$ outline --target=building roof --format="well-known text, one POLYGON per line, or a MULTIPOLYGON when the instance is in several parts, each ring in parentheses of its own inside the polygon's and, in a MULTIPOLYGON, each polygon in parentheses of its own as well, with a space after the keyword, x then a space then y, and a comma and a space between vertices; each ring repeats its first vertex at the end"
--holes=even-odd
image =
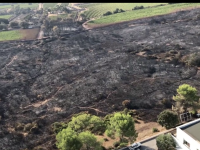
POLYGON ((196 122, 189 124, 188 125, 181 128, 181 129, 189 135, 196 140, 200 142, 200 121, 196 122))

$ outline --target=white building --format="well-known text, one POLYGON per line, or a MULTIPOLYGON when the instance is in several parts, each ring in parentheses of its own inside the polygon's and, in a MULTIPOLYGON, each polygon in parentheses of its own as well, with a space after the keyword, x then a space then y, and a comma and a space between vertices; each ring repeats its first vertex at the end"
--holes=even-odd
POLYGON ((198 119, 193 121, 192 121, 184 124, 180 126, 176 127, 176 137, 174 137, 174 138, 177 143, 181 148, 183 150, 200 150, 200 119, 198 119))

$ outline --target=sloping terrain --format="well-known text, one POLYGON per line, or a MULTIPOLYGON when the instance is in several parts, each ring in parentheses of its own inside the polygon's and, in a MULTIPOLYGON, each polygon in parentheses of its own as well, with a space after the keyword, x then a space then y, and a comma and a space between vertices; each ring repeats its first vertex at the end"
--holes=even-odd
POLYGON ((0 147, 4 150, 19 150, 32 149, 39 145, 49 150, 56 149, 54 135, 50 128, 51 124, 57 121, 63 121, 69 118, 73 114, 85 110, 101 115, 116 111, 123 110, 122 101, 127 99, 131 100, 131 107, 137 109, 142 108, 147 110, 162 107, 160 102, 163 98, 170 99, 176 92, 177 87, 181 84, 186 83, 196 87, 200 91, 200 73, 197 67, 186 67, 185 64, 180 62, 185 55, 198 51, 200 47, 200 8, 195 10, 178 12, 168 15, 138 20, 127 23, 110 26, 68 35, 65 40, 42 41, 42 42, 35 41, 27 43, 18 42, 8 43, 0 43, 0 113, 1 117, 0 124, 0 147), (19 127, 23 125, 26 127, 19 127))

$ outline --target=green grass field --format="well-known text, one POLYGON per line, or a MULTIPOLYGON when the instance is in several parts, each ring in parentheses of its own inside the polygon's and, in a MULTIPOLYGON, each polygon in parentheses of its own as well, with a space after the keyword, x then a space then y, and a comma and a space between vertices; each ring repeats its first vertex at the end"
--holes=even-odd
POLYGON ((0 18, 8 19, 13 15, 0 15, 0 18))
POLYGON ((45 10, 47 7, 47 10, 50 6, 51 8, 57 5, 59 3, 44 3, 43 6, 45 10))
POLYGON ((0 34, 0 41, 15 40, 17 40, 23 38, 23 36, 20 32, 19 30, 14 30, 10 31, 1 31, 0 34))
POLYGON ((158 15, 162 15, 170 13, 176 11, 185 9, 194 8, 200 7, 200 3, 181 3, 177 4, 170 4, 168 5, 155 7, 142 9, 138 10, 130 11, 122 13, 120 13, 108 16, 103 17, 99 19, 98 19, 88 22, 88 25, 102 25, 126 21, 128 21, 141 18, 154 16, 158 15))
MULTIPOLYGON (((35 8, 38 7, 38 3, 32 3, 32 5, 30 5, 27 3, 19 3, 14 5, 19 5, 21 9, 22 8, 29 8, 27 7, 31 8, 35 8)), ((0 5, 0 9, 7 9, 13 7, 10 5, 2 5, 1 7, 0 5)))
MULTIPOLYGON (((44 9, 48 9, 49 7, 52 8, 58 4, 59 3, 44 3, 43 5, 44 9)), ((61 6, 68 6, 69 3, 61 3, 61 6)))
POLYGON ((80 5, 80 7, 87 8, 90 10, 84 12, 84 14, 85 14, 87 18, 92 18, 104 16, 102 15, 108 11, 111 11, 112 12, 117 8, 125 10, 125 11, 130 10, 136 6, 141 6, 141 5, 145 7, 154 6, 162 4, 168 4, 166 3, 96 3, 94 4, 80 5))
POLYGON ((48 16, 48 18, 50 18, 52 20, 57 20, 57 18, 68 18, 68 14, 59 14, 61 15, 53 16, 48 16))

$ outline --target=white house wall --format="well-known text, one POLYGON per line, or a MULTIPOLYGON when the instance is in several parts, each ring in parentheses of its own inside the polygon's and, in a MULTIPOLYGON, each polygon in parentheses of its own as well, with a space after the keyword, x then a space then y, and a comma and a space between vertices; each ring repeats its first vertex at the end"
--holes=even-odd
POLYGON ((184 150, 187 146, 184 145, 183 142, 185 139, 189 144, 190 142, 190 148, 185 149, 188 150, 200 150, 200 143, 199 142, 195 140, 191 137, 185 132, 179 128, 176 128, 176 133, 177 131, 176 136, 176 138, 179 143, 180 144, 182 144, 180 145, 184 147, 184 150))

